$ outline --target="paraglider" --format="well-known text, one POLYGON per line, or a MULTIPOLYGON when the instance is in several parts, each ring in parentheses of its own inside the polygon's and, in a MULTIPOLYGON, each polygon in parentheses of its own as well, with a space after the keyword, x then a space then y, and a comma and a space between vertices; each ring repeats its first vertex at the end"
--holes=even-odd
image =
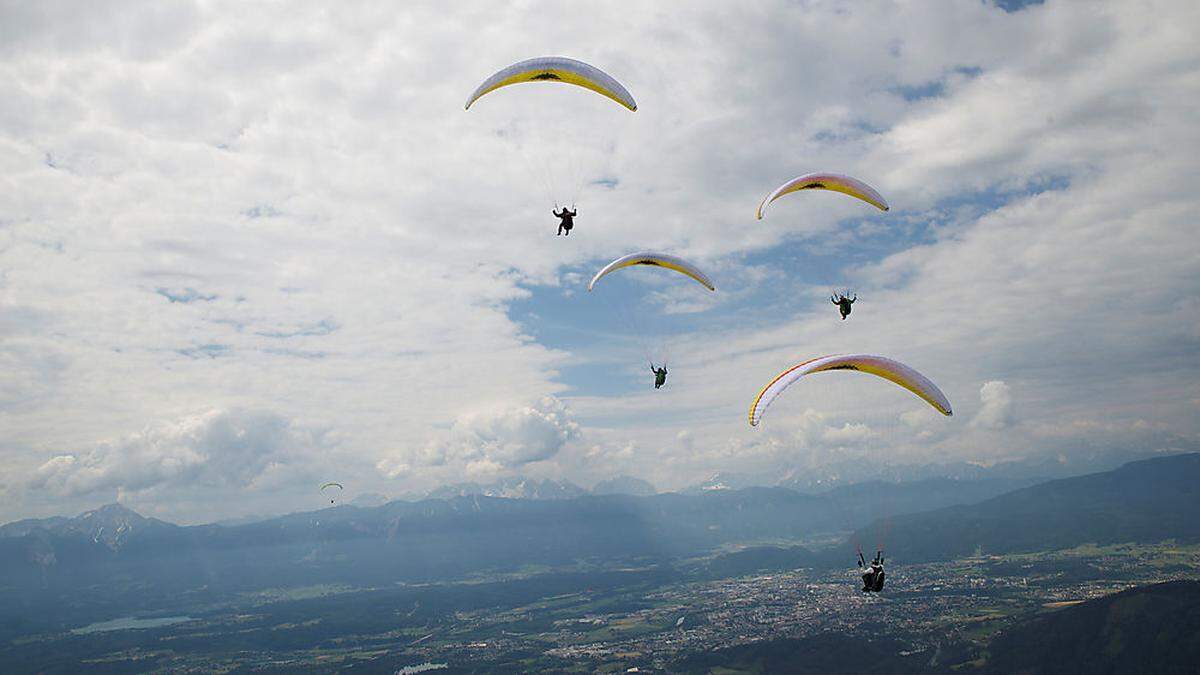
MULTIPOLYGON (((497 121, 499 135, 511 142, 529 168, 524 183, 540 186, 546 191, 547 205, 553 202, 555 215, 561 219, 558 235, 570 235, 576 206, 587 186, 600 184, 596 175, 611 152, 617 131, 629 117, 601 98, 589 94, 572 100, 567 96, 551 105, 539 104, 536 96, 517 96, 519 114, 497 121), (558 209, 559 204, 565 205, 561 214, 558 209)), ((567 84, 594 92, 630 111, 637 111, 637 105, 629 90, 609 74, 587 63, 562 56, 546 56, 524 60, 501 69, 483 81, 469 96, 464 107, 469 110, 483 96, 513 84, 546 82, 567 84)), ((503 115, 504 105, 494 108, 503 115)))
POLYGON ((556 82, 575 85, 598 93, 633 111, 637 111, 637 104, 628 90, 614 78, 597 68, 581 61, 565 57, 549 56, 529 59, 511 65, 498 71, 480 84, 467 100, 464 109, 469 109, 479 98, 499 88, 523 82, 556 82))
POLYGON ((880 193, 864 182, 852 177, 833 173, 810 173, 788 181, 767 195, 760 204, 757 210, 757 219, 762 219, 767 206, 777 199, 785 195, 802 190, 821 189, 840 192, 864 201, 883 211, 888 211, 890 207, 880 193))
POLYGON ((851 306, 857 298, 855 293, 853 297, 848 298, 843 294, 832 294, 831 299, 832 303, 838 307, 842 320, 845 320, 852 310, 851 306))
POLYGON ((947 398, 933 382, 911 367, 886 357, 862 354, 852 354, 820 357, 799 364, 781 373, 768 383, 755 398, 749 409, 749 422, 751 426, 757 426, 765 412, 779 395, 790 386, 807 375, 824 371, 845 370, 864 372, 890 381, 914 393, 944 415, 952 415, 951 405, 947 398))
MULTIPOLYGON (((668 372, 667 363, 670 358, 665 337, 659 342, 651 337, 656 331, 647 329, 646 322, 653 322, 661 312, 646 313, 637 308, 622 306, 630 301, 619 297, 608 296, 614 301, 623 320, 640 344, 645 359, 649 361, 650 369, 654 376, 654 389, 660 389, 665 385, 668 372)), ((589 293, 601 279, 615 271, 639 265, 660 268, 682 274, 710 291, 716 291, 715 286, 708 276, 695 265, 681 258, 671 255, 649 252, 639 252, 617 258, 598 271, 588 284, 589 293)), ((690 282, 683 282, 687 287, 694 288, 690 282)))
POLYGON ((561 221, 558 227, 558 236, 564 235, 569 236, 570 232, 574 225, 573 218, 578 215, 575 209, 569 210, 564 206, 559 213, 558 209, 551 212, 561 221))
POLYGON ((858 550, 858 567, 865 570, 861 576, 863 584, 862 592, 873 592, 877 593, 882 591, 886 575, 883 566, 884 559, 883 558, 882 550, 878 551, 873 561, 872 561, 868 567, 861 550, 858 550))
POLYGON ((660 367, 656 367, 652 361, 650 364, 650 369, 655 377, 654 387, 656 390, 660 388, 665 384, 668 371, 665 363, 660 367))
POLYGON ((326 495, 330 497, 330 504, 335 504, 334 494, 340 495, 344 488, 340 483, 334 482, 328 482, 320 486, 320 491, 322 495, 326 495), (333 487, 337 487, 338 493, 326 493, 326 490, 333 487))
MULTIPOLYGON (((844 370, 864 372, 890 381, 915 394, 945 416, 952 416, 951 404, 943 392, 929 379, 914 369, 900 362, 881 356, 862 354, 824 356, 803 362, 781 373, 769 382, 759 393, 750 406, 749 419, 750 426, 757 426, 768 408, 790 386, 810 374, 827 371, 844 370)), ((860 568, 866 568, 862 575, 863 592, 881 592, 885 577, 881 544, 874 559, 868 567, 860 549, 858 562, 860 568)))
POLYGON ((648 252, 640 252, 627 255, 614 260, 601 269, 587 285, 590 292, 596 283, 605 276, 617 270, 636 265, 656 266, 675 271, 690 277, 711 291, 716 290, 712 282, 699 268, 685 260, 671 255, 648 252))

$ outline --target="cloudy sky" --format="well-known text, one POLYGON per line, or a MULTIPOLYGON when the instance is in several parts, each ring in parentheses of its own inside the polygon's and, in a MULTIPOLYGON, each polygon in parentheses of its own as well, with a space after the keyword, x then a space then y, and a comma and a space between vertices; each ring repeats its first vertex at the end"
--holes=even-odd
POLYGON ((675 489, 720 471, 782 476, 867 456, 898 463, 1064 458, 1111 447, 1146 453, 1200 448, 1200 240, 1197 236, 1200 81, 1196 2, 906 2, 454 3, 446 3, 4 2, 0 15, 0 521, 76 511, 114 500, 179 523, 320 507, 319 482, 338 479, 353 493, 410 494, 447 482, 523 475, 569 479, 584 485, 626 472, 675 489), (745 423, 749 400, 777 372, 805 358, 836 352, 881 353, 911 364, 941 385, 957 413, 948 420, 888 383, 852 374, 821 374, 785 393, 756 430, 745 423), (465 96, 490 73, 519 59, 562 53, 595 64, 626 84, 640 105, 634 114, 582 88, 525 84, 490 94, 464 113, 465 96), (801 193, 778 201, 763 221, 753 219, 758 200, 786 178, 817 170, 851 173, 878 187, 893 206, 888 214, 836 193, 801 193), (645 248, 686 256, 713 276, 718 292, 648 269, 627 270, 587 293, 586 280, 609 259, 645 248), (555 237, 554 199, 577 200, 580 217, 571 238, 555 237), (831 288, 853 287, 861 299, 843 323, 827 298, 831 288), (670 358, 669 386, 654 392, 645 358, 670 358))

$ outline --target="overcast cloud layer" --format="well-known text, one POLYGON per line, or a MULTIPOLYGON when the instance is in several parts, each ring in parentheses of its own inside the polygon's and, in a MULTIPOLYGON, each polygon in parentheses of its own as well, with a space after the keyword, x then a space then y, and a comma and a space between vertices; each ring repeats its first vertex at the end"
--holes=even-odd
POLYGON ((1196 235, 1200 81, 1200 5, 1184 2, 1047 3, 1010 11, 985 2, 783 2, 562 6, 558 3, 338 4, 0 2, 0 460, 0 520, 74 511, 116 498, 150 514, 186 522, 321 506, 314 486, 335 479, 356 493, 410 494, 444 482, 521 473, 589 483, 624 472, 677 488, 719 470, 786 475, 869 454, 895 462, 994 461, 1118 448, 1154 453, 1200 445, 1200 239, 1196 235), (611 306, 582 290, 588 276, 607 260, 639 248, 671 251, 706 266, 720 290, 712 296, 646 274, 615 282, 609 297, 673 331, 671 381, 659 392, 611 306), (833 352, 883 353, 915 366, 943 387, 957 414, 945 420, 899 389, 854 375, 825 374, 780 399, 757 430, 744 421, 750 398, 777 372, 805 358, 833 352), (528 85, 492 94, 464 113, 465 95, 499 66, 542 54, 566 54, 598 65, 625 83, 640 103, 634 115, 583 89, 528 85), (787 178, 817 169, 851 173, 877 186, 894 207, 884 215, 841 195, 804 193, 779 200, 762 222, 752 216, 762 195, 787 178), (542 161, 569 156, 576 186, 582 218, 570 239, 555 237, 542 161), (827 300, 829 287, 853 286, 862 299, 844 323, 827 300))

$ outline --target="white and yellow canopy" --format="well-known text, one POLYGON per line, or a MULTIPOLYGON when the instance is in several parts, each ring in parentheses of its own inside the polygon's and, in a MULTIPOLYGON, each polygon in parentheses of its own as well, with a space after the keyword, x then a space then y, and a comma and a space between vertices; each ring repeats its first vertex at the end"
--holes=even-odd
POLYGON ((657 266, 684 274, 701 284, 711 291, 715 291, 715 287, 710 279, 701 270, 691 263, 681 258, 671 255, 649 252, 638 252, 618 258, 602 268, 592 279, 587 286, 590 292, 594 285, 603 277, 616 270, 637 265, 657 266))
POLYGON ((863 372, 886 379, 914 393, 944 415, 952 415, 951 404, 943 393, 933 382, 911 367, 886 357, 862 354, 852 354, 820 357, 799 364, 781 373, 768 383, 755 398, 749 409, 749 424, 756 427, 766 410, 783 391, 806 375, 826 371, 843 370, 863 372))
POLYGON ((637 111, 637 104, 628 90, 610 75, 584 62, 564 57, 551 56, 529 59, 513 64, 497 72, 485 80, 470 96, 464 107, 468 110, 474 102, 489 92, 510 85, 525 82, 557 82, 576 85, 596 92, 622 105, 631 111, 637 111))
POLYGON ((757 218, 762 219, 766 207, 775 200, 787 194, 803 190, 822 189, 840 192, 862 200, 884 211, 889 211, 889 205, 879 192, 864 182, 849 176, 832 173, 810 173, 790 180, 772 191, 760 204, 757 211, 757 218))

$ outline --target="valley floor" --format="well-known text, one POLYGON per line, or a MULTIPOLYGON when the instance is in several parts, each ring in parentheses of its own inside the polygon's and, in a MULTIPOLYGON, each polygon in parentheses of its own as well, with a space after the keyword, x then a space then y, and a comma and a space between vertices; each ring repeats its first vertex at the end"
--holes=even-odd
POLYGON ((878 596, 859 593, 856 568, 833 572, 790 570, 719 579, 703 578, 704 558, 665 568, 541 570, 454 583, 375 589, 328 587, 262 592, 222 606, 173 607, 179 622, 113 630, 26 636, 0 648, 4 671, 70 672, 85 666, 101 672, 356 670, 393 673, 407 666, 433 672, 482 670, 614 672, 706 669, 696 656, 718 649, 783 638, 803 638, 838 633, 860 641, 885 640, 888 652, 921 670, 967 665, 985 655, 989 640, 1001 629, 1036 615, 1136 586, 1174 579, 1200 577, 1200 548, 1164 545, 1089 547, 1047 553, 979 557, 954 562, 911 565, 891 561, 886 591, 878 596))

